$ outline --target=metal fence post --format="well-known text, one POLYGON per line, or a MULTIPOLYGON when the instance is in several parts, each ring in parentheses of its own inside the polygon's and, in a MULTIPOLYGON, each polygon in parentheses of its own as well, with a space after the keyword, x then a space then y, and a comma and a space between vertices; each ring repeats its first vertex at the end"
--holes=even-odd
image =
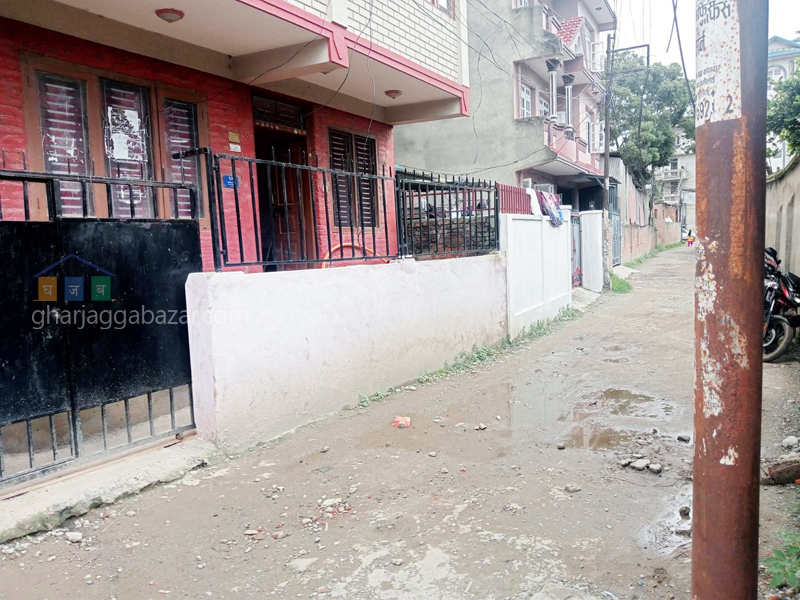
POLYGON ((757 581, 762 362, 763 266, 765 226, 765 195, 768 9, 766 0, 698 0, 696 15, 697 85, 695 106, 697 150, 697 252, 695 300, 695 351, 696 355, 692 590, 692 600, 751 600, 757 597, 757 581))
POLYGON ((500 249, 500 197, 499 183, 495 182, 494 191, 494 212, 495 210, 494 218, 495 232, 494 247, 495 251, 500 249))

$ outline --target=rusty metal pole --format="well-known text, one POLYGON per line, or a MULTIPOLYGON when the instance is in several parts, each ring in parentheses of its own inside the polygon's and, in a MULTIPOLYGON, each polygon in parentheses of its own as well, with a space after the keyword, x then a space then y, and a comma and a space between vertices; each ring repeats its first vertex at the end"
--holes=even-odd
POLYGON ((765 189, 768 9, 767 0, 698 0, 696 11, 697 72, 696 79, 697 201, 697 252, 695 306, 695 349, 696 353, 694 483, 692 570, 692 600, 754 600, 757 596, 757 578, 762 369, 763 260, 765 228, 765 189))

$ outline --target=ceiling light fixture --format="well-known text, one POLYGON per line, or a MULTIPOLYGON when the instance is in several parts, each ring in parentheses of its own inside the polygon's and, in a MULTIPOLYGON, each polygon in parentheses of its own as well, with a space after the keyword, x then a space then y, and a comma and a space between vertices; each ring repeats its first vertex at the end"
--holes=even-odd
POLYGON ((392 89, 391 90, 387 90, 385 91, 385 95, 392 99, 396 99, 402 95, 402 90, 392 89))
POLYGON ((185 14, 184 12, 178 9, 172 8, 163 8, 155 11, 155 14, 161 19, 166 22, 171 24, 180 20, 184 18, 185 14))

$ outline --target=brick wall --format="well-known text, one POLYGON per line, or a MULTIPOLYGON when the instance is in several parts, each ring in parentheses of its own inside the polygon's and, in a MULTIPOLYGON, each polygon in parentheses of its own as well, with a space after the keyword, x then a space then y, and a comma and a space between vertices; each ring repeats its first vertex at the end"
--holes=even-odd
POLYGON ((622 254, 621 259, 623 264, 635 259, 645 254, 651 250, 656 246, 656 237, 654 229, 649 226, 645 226, 629 225, 623 224, 622 229, 622 254))
POLYGON ((351 31, 373 41, 454 81, 460 81, 460 41, 458 37, 458 18, 467 18, 458 14, 454 16, 439 9, 429 0, 349 0, 348 5, 351 31), (370 23, 370 4, 372 4, 372 18, 370 23))
MULTIPOLYGON (((289 2, 321 18, 326 18, 327 0, 288 0, 289 2)), ((336 0, 329 0, 332 2, 336 0)))
MULTIPOLYGON (((28 148, 23 105, 23 81, 19 53, 24 52, 40 55, 203 93, 208 100, 199 105, 199 111, 206 111, 208 126, 207 138, 210 146, 215 152, 228 152, 228 132, 239 133, 243 156, 255 157, 252 113, 251 88, 243 84, 183 67, 6 19, 0 18, 0 148, 5 149, 8 168, 22 168, 22 152, 28 148)), ((377 141, 379 165, 387 165, 387 171, 394 163, 394 152, 391 126, 325 107, 308 118, 308 152, 319 156, 319 166, 329 166, 327 132, 329 127, 364 134, 368 131, 377 141)), ((16 184, 0 184, 0 192, 4 220, 23 219, 21 186, 16 184)), ((244 258, 254 259, 256 240, 252 230, 254 220, 252 212, 244 210, 241 215, 243 234, 244 258)), ((207 270, 214 269, 210 227, 207 216, 201 222, 201 236, 203 267, 207 270)), ((396 248, 393 188, 389 185, 386 190, 390 245, 396 248)), ((246 173, 238 173, 240 180, 239 194, 242 207, 250 204, 250 182, 246 173)), ((235 215, 234 190, 225 188, 223 192, 226 215, 235 215)), ((238 240, 236 219, 227 219, 226 232, 229 240, 238 240)), ((239 259, 238 243, 230 243, 231 259, 239 259)), ((321 190, 316 194, 318 205, 323 205, 321 190)), ((379 247, 379 253, 386 250, 384 231, 383 245, 379 247)), ((324 211, 318 209, 319 220, 324 221, 324 211)))

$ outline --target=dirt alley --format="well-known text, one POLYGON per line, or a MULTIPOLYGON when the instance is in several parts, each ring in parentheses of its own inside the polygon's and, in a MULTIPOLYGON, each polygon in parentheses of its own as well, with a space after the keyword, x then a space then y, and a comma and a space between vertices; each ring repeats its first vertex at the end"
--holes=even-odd
MULTIPOLYGON (((690 524, 678 511, 691 503, 691 444, 678 441, 677 435, 692 435, 694 252, 682 247, 646 261, 630 279, 634 289, 627 295, 604 294, 585 314, 550 334, 466 372, 405 390, 362 410, 345 410, 256 451, 193 472, 179 482, 150 489, 112 506, 97 509, 57 530, 0 546, 0 598, 17 600, 193 598, 322 598, 423 600, 565 598, 551 590, 572 588, 573 598, 664 599, 689 597, 690 524), (662 466, 661 474, 619 466, 638 455, 662 466), (411 416, 412 426, 404 430, 391 426, 395 415, 411 416), (80 544, 66 541, 67 530, 84 534, 80 544)), ((795 358, 765 368, 764 456, 780 455, 780 442, 790 431, 800 370, 795 358)), ((793 491, 762 487, 762 553, 774 546, 775 531, 786 526, 793 491)))

